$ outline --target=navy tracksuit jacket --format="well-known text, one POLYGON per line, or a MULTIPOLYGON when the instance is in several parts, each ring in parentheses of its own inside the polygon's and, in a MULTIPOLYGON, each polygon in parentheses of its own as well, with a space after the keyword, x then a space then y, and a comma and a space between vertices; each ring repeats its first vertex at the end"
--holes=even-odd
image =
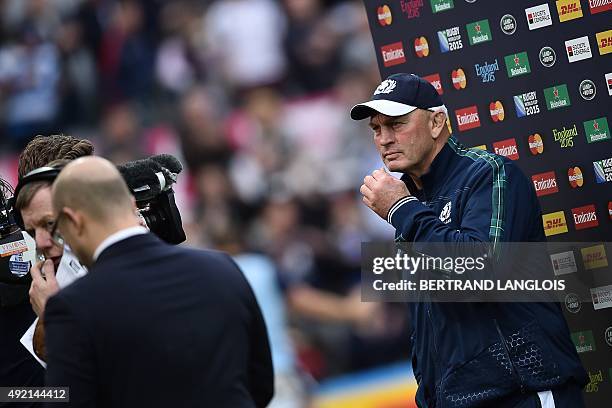
MULTIPOLYGON (((589 380, 571 340, 566 322, 557 303, 443 303, 423 302, 410 304, 413 328, 413 368, 418 383, 417 402, 420 407, 436 408, 489 406, 502 407, 515 396, 521 398, 521 393, 548 390, 572 382, 583 387, 589 380)), ((513 162, 503 157, 476 149, 466 149, 452 136, 432 163, 430 171, 421 178, 423 189, 418 190, 409 176, 402 177, 412 195, 398 201, 389 212, 388 220, 396 229, 396 240, 412 242, 528 242, 545 241, 540 209, 533 187, 528 179, 513 162)))

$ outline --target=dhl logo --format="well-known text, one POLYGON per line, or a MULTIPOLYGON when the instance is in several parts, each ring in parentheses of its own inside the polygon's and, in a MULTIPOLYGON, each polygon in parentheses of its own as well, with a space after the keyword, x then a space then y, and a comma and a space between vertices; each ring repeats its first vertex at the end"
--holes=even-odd
POLYGON ((544 231, 546 236, 556 235, 568 232, 567 224, 564 212, 562 211, 556 212, 542 215, 544 231))

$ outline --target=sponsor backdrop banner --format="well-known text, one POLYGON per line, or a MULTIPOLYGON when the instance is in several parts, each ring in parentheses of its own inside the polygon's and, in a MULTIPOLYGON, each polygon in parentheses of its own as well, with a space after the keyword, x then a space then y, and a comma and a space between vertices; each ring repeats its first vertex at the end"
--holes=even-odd
POLYGON ((532 180, 542 207, 542 220, 549 241, 574 243, 567 250, 551 255, 551 261, 558 274, 584 274, 593 285, 583 293, 567 294, 563 308, 578 352, 590 376, 590 382, 584 391, 588 407, 604 407, 612 401, 612 280, 610 256, 603 245, 593 245, 586 242, 609 241, 612 236, 612 143, 610 129, 612 98, 612 0, 506 1, 463 0, 364 0, 382 78, 396 72, 411 72, 425 77, 435 86, 448 106, 451 128, 463 144, 501 154, 515 161, 532 180))

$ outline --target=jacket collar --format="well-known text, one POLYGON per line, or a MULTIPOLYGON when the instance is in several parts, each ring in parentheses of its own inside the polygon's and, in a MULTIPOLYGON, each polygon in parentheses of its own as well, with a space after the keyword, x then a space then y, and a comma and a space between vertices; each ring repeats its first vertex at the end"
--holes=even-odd
POLYGON ((458 143, 454 135, 451 135, 443 147, 434 159, 428 171, 421 177, 421 181, 423 188, 419 190, 411 177, 407 173, 403 175, 401 179, 405 182, 411 194, 421 200, 426 200, 431 199, 433 195, 448 178, 453 166, 453 160, 456 156, 453 149, 449 143, 458 143))

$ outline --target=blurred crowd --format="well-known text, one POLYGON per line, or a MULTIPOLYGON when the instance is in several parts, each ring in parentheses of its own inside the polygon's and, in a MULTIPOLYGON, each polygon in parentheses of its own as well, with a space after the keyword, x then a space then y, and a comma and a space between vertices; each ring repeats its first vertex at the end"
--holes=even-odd
POLYGON ((405 358, 409 350, 403 308, 360 302, 359 282, 361 242, 392 237, 389 227, 363 206, 357 190, 364 176, 380 165, 367 124, 351 121, 347 113, 352 105, 367 99, 380 80, 364 6, 360 0, 175 0, 0 0, 0 120, 1 172, 11 180, 18 153, 35 135, 64 133, 94 141, 96 153, 119 163, 158 153, 176 154, 185 166, 176 189, 189 245, 222 249, 235 255, 253 285, 269 325, 276 371, 296 368, 315 379, 320 379, 405 358))

